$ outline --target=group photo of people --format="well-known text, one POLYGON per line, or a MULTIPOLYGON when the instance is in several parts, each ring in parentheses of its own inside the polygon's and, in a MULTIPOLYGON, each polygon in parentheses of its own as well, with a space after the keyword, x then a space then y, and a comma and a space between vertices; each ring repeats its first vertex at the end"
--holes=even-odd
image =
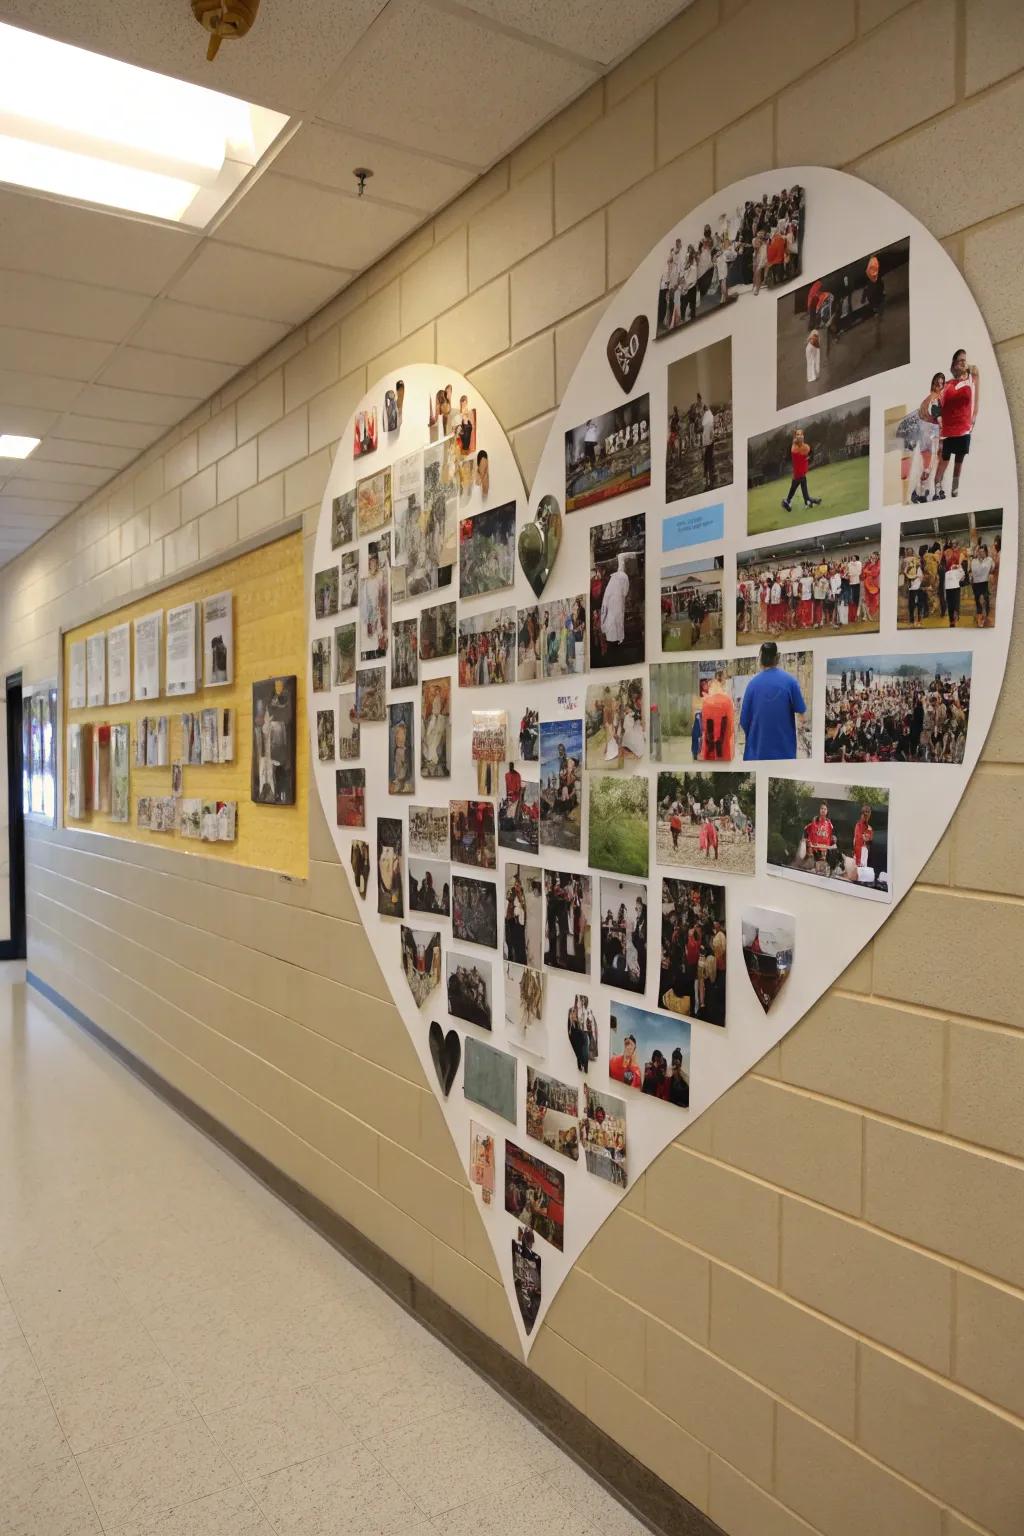
POLYGON ((874 786, 853 786, 774 779, 769 780, 767 858, 769 873, 809 883, 828 882, 831 889, 888 902, 892 894, 889 864, 889 790, 874 786))
POLYGON ((568 1010, 567 1021, 568 1038, 578 1068, 584 1075, 588 1075, 590 1063, 597 1061, 599 1056, 599 1040, 596 1016, 587 994, 576 993, 568 1010))
POLYGON ((667 770, 658 773, 656 844, 659 863, 692 867, 714 867, 728 873, 749 874, 755 873, 756 781, 752 775, 739 772, 676 772, 667 770))
POLYGON ((491 963, 449 951, 447 955, 447 998, 449 1014, 487 1030, 492 1029, 491 963))
POLYGON ((591 931, 592 880, 591 875, 544 869, 544 884, 546 914, 544 963, 550 967, 588 975, 591 931))
POLYGON ((564 1239, 565 1197, 564 1174, 505 1139, 505 1210, 518 1221, 561 1251, 564 1239))
POLYGON ((460 617, 458 621, 458 681, 460 687, 485 686, 515 682, 516 616, 514 607, 475 615, 469 618, 460 617))
POLYGON ((596 417, 590 418, 565 433, 565 511, 571 513, 649 485, 651 477, 651 432, 649 395, 643 395, 627 401, 596 417))
POLYGON ((646 755, 647 739, 644 717, 644 681, 641 676, 612 683, 589 685, 586 695, 586 767, 590 769, 613 770, 620 768, 628 760, 640 760, 646 755))
POLYGON ((528 1066, 526 1096, 526 1135, 553 1150, 577 1162, 579 1155, 579 1088, 574 1084, 566 1084, 548 1075, 528 1066))
POLYGON ((965 461, 970 454, 980 405, 980 367, 969 358, 966 348, 955 349, 948 368, 932 373, 920 402, 893 406, 885 411, 885 445, 884 496, 887 505, 921 504, 958 497, 965 461))
POLYGON ((520 683, 544 677, 562 677, 581 673, 587 669, 587 608, 585 594, 573 598, 557 599, 517 610, 517 676, 520 683))
POLYGON ((774 640, 763 642, 758 655, 726 660, 701 660, 652 664, 650 668, 650 754, 652 761, 677 764, 793 759, 810 756, 812 744, 813 653, 807 650, 780 652, 774 640))
POLYGON ((731 338, 726 338, 670 364, 667 370, 668 398, 668 425, 666 447, 666 502, 670 502, 705 493, 733 482, 732 377, 731 338))
POLYGON ((994 627, 1002 540, 1002 509, 907 521, 900 525, 900 567, 897 606, 898 628, 994 627))
POLYGON ((691 1025, 681 1018, 656 1013, 617 999, 611 1003, 609 1077, 615 1082, 653 1098, 661 1099, 681 1108, 689 1108, 691 1025))
POLYGON ((866 396, 767 430, 748 439, 747 468, 747 534, 752 536, 825 520, 849 517, 869 510, 870 402, 866 396))
POLYGON ((827 659, 824 761, 828 762, 886 762, 959 763, 963 761, 969 719, 972 666, 971 652, 849 656, 827 659))
POLYGON ((882 572, 880 524, 874 524, 857 529, 738 552, 736 578, 736 642, 756 644, 772 639, 796 640, 817 637, 824 633, 866 633, 878 631, 882 572))
POLYGON ((585 1084, 583 1088, 584 1112, 580 1127, 587 1172, 625 1189, 627 1182, 626 1115, 625 1102, 619 1098, 585 1084))
POLYGON ((724 886, 664 877, 662 884, 661 977, 659 987, 659 1005, 671 1012, 721 1026, 725 1025, 727 941, 724 886))
POLYGON ((669 652, 721 648, 723 643, 723 594, 724 556, 718 555, 661 568, 660 580, 661 636, 663 650, 669 652))
POLYGON ((505 908, 504 912, 503 953, 505 959, 536 968, 541 965, 542 923, 542 905, 543 895, 541 871, 536 866, 507 862, 503 871, 505 908))
POLYGON ((645 885, 602 877, 600 881, 600 952, 601 982, 606 985, 642 994, 646 984, 648 932, 647 890, 645 885))

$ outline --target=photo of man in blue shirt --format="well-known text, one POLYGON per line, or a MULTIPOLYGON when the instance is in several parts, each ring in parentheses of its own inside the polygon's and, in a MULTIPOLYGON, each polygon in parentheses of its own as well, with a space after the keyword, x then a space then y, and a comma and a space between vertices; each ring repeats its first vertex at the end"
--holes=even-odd
POLYGON ((797 678, 779 665, 779 651, 775 641, 762 644, 759 655, 760 671, 749 683, 744 691, 740 717, 740 726, 745 735, 744 760, 795 759, 797 755, 796 716, 805 714, 807 707, 797 678))

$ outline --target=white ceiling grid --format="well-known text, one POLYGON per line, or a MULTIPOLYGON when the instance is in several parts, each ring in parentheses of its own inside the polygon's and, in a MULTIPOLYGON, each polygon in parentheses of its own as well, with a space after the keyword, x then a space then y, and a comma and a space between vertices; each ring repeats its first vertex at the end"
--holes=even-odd
POLYGON ((254 359, 260 356, 690 2, 673 0, 469 0, 264 0, 250 38, 223 47, 211 68, 187 0, 137 0, 128 8, 102 0, 0 0, 0 20, 287 112, 298 125, 283 147, 269 155, 206 233, 0 187, 0 431, 43 438, 27 461, 0 459, 0 565, 14 557, 254 359), (357 200, 351 171, 359 163, 376 171, 363 200, 357 200))

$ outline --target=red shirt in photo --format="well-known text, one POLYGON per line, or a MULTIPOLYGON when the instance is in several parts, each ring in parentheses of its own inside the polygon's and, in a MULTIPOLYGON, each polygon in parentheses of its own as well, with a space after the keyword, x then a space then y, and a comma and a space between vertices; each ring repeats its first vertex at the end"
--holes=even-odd
POLYGON ((968 376, 960 379, 951 379, 944 387, 941 397, 941 431, 943 437, 955 437, 967 434, 972 430, 972 418, 974 398, 973 382, 968 376))
POLYGON ((798 479, 802 478, 807 474, 811 452, 809 445, 805 444, 794 444, 791 449, 791 457, 794 477, 798 479))

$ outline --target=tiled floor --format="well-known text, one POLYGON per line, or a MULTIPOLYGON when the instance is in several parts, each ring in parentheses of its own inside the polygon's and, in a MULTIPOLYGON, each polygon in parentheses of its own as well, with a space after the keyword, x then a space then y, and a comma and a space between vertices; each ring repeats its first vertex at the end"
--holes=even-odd
POLYGON ((645 1529, 503 1399, 220 1151, 167 1108, 82 1032, 8 973, 0 979, 0 1536, 351 1536, 633 1536, 645 1529))

